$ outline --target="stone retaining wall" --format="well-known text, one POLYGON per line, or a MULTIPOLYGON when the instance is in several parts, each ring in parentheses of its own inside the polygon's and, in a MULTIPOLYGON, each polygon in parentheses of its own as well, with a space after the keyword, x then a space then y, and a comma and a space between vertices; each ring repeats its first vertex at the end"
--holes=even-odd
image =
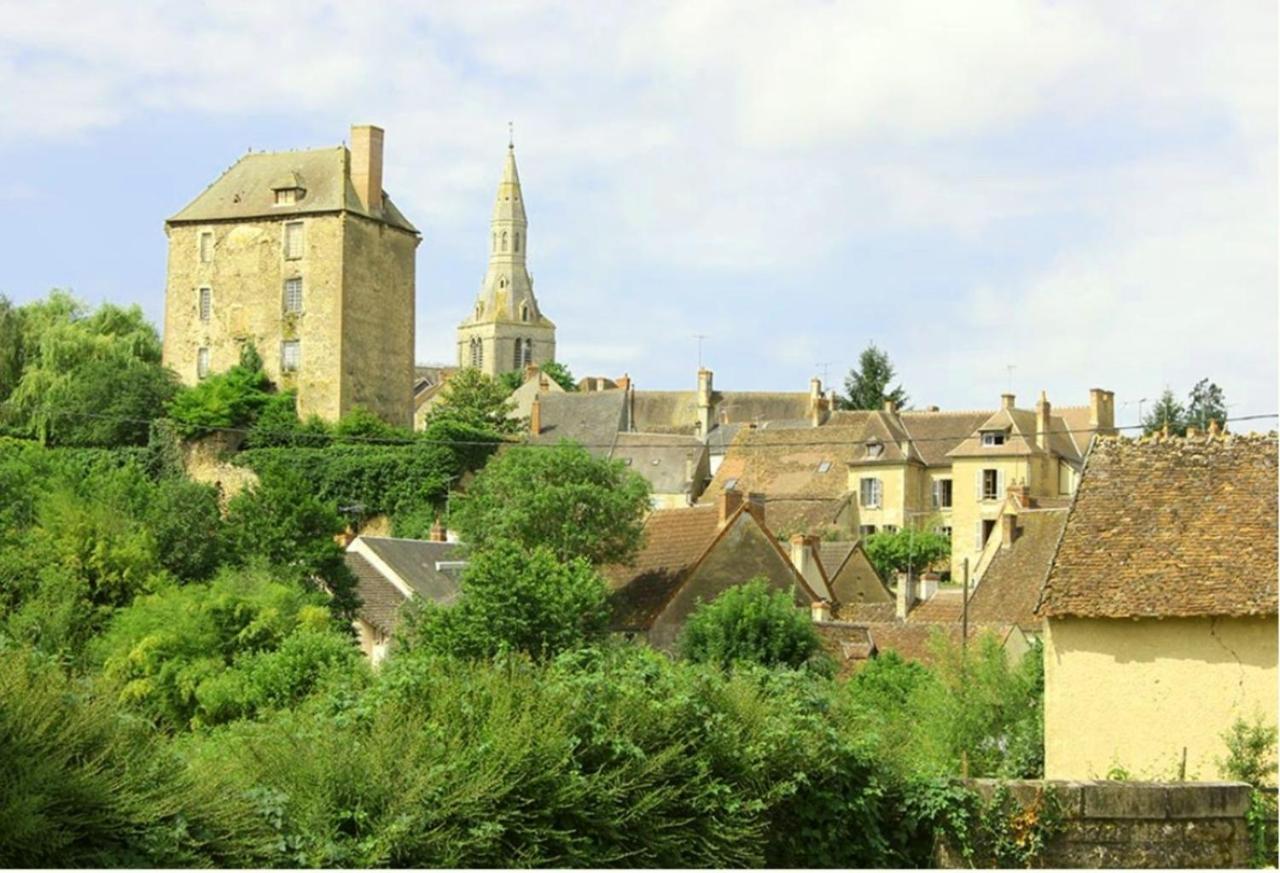
MULTIPOLYGON (((971 780, 965 784, 988 801, 1002 783, 1008 787, 1014 801, 1023 809, 1035 806, 1048 788, 1056 796, 1063 819, 1062 829, 1050 839, 1040 860, 1041 866, 1078 868, 1187 867, 1229 868, 1250 866, 1250 847, 1246 816, 1251 788, 1242 783, 1180 783, 1025 781, 971 780)), ((951 846, 940 845, 938 867, 968 867, 951 846)))

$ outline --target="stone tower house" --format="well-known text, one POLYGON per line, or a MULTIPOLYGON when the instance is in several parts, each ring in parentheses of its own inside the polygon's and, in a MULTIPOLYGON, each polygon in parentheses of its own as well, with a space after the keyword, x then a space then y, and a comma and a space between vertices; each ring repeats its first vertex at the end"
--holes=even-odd
POLYGON ((491 222, 489 266, 482 287, 471 314, 462 322, 457 331, 458 362, 461 367, 475 367, 492 377, 511 371, 522 371, 527 364, 539 365, 555 360, 555 325, 540 312, 526 265, 527 247, 527 223, 513 145, 509 144, 491 222))
POLYGON ((411 426, 413 405, 415 286, 415 252, 421 236, 382 190, 383 130, 365 124, 351 127, 351 146, 245 155, 164 225, 169 242, 163 359, 188 385, 237 363, 243 343, 255 344, 269 376, 281 390, 297 390, 299 415, 336 419, 357 406, 366 407, 394 425, 411 426))

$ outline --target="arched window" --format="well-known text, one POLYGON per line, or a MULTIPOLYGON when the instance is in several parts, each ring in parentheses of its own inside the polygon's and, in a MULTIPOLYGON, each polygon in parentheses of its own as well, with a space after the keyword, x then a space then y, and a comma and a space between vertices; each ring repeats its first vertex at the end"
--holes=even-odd
POLYGON ((521 370, 528 365, 533 363, 533 343, 531 338, 518 338, 515 342, 515 364, 516 368, 521 370))
POLYGON ((506 253, 508 246, 508 236, 506 231, 503 231, 501 237, 501 251, 506 253))
POLYGON ((515 253, 520 251, 521 238, 520 240, 520 234, 518 231, 514 233, 514 244, 513 249, 515 253))
POLYGON ((522 322, 529 322, 530 318, 530 309, 528 303, 522 303, 520 310, 520 318, 522 322))
POLYGON ((499 285, 500 289, 505 289, 506 285, 506 281, 505 277, 500 278, 499 285))
POLYGON ((523 344, 521 338, 516 338, 514 342, 513 369, 520 370, 523 368, 523 344))

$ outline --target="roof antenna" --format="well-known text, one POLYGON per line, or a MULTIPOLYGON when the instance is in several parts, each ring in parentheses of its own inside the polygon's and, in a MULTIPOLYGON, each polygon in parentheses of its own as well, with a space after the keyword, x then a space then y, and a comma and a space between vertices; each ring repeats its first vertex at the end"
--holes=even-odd
POLYGON ((703 364, 702 351, 703 341, 707 338, 707 335, 698 334, 694 334, 693 337, 697 342, 698 360, 698 366, 699 370, 703 369, 703 364))

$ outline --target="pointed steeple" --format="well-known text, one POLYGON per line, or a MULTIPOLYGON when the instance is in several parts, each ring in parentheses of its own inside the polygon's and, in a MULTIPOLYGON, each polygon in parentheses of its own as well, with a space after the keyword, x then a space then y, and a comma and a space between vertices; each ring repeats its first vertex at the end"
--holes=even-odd
POLYGON ((502 177, 497 190, 491 224, 491 259, 503 255, 513 255, 515 260, 524 261, 527 224, 518 172, 515 159, 513 143, 509 143, 504 164, 502 177))

